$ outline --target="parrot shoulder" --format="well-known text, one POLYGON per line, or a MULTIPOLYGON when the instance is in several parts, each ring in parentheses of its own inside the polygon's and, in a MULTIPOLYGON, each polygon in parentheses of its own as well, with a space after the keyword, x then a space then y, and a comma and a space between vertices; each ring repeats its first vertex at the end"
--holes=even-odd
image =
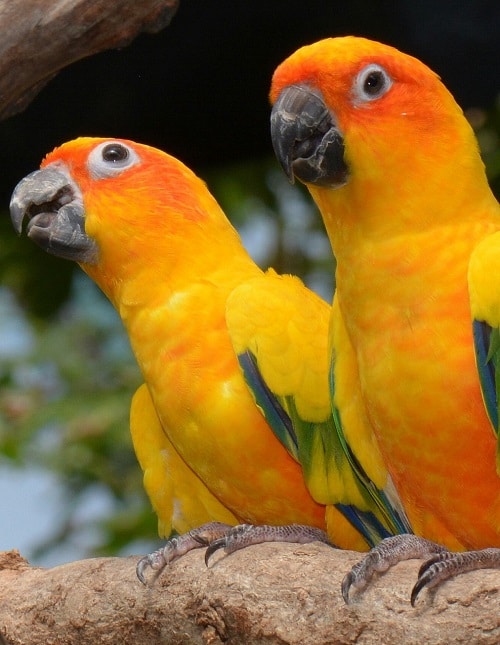
POLYGON ((328 366, 327 349, 330 306, 294 276, 280 275, 269 269, 265 274, 245 282, 233 291, 227 302, 226 320, 233 345, 237 356, 249 351, 255 358, 263 378, 270 390, 278 397, 293 396, 299 416, 312 421, 322 421, 329 415, 328 366))
POLYGON ((239 286, 228 299, 226 313, 228 330, 246 382, 258 406, 275 435, 295 460, 301 464, 308 487, 317 502, 332 503, 328 489, 335 491, 335 498, 343 490, 341 471, 334 460, 329 458, 333 450, 331 443, 337 441, 329 396, 328 373, 328 334, 330 306, 310 290, 296 277, 277 274, 271 269, 261 276, 247 281, 239 286), (330 483, 325 489, 323 472, 329 472, 330 483))

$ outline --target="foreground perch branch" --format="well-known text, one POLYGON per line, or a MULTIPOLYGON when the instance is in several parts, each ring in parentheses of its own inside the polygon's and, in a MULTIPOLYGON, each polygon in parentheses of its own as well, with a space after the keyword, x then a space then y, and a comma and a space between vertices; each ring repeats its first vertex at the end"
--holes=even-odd
POLYGON ((340 585, 343 575, 358 558, 359 554, 337 551, 318 543, 309 545, 263 544, 229 556, 214 557, 210 568, 205 567, 202 552, 193 552, 174 563, 155 581, 144 587, 135 578, 136 557, 83 560, 51 569, 32 568, 14 552, 4 552, 0 558, 0 631, 9 645, 31 644, 88 645, 97 643, 174 644, 264 643, 314 645, 357 642, 370 643, 498 643, 500 639, 499 571, 482 571, 466 574, 446 583, 434 596, 424 591, 414 610, 410 605, 409 596, 420 562, 414 561, 400 564, 375 582, 370 589, 348 606, 341 600, 340 585))
POLYGON ((23 110, 45 84, 62 68, 80 59, 107 49, 126 46, 138 33, 159 31, 169 23, 178 5, 178 0, 101 0, 75 0, 71 2, 64 0, 11 0, 0 4, 0 32, 2 36, 0 43, 0 120, 23 110))

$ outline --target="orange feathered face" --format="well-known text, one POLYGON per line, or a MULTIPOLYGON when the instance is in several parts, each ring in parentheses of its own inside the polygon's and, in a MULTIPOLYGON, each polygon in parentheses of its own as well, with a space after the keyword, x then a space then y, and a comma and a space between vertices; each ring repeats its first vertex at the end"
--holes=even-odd
POLYGON ((216 221, 224 219, 222 213, 203 182, 178 160, 155 148, 125 140, 86 137, 65 143, 46 156, 39 169, 21 181, 15 189, 11 204, 12 221, 20 233, 24 223, 29 237, 48 252, 84 264, 94 264, 108 252, 132 253, 162 239, 179 239, 185 234, 184 228, 188 222, 198 224, 210 218, 216 221))
POLYGON ((399 164, 410 153, 424 149, 431 154, 433 145, 440 145, 444 152, 452 150, 453 126, 449 142, 442 140, 443 125, 449 131, 455 120, 458 126, 463 119, 462 112, 435 73, 418 60, 386 45, 355 37, 325 39, 298 50, 277 68, 273 76, 270 98, 274 105, 271 120, 272 139, 278 158, 291 179, 295 176, 308 184, 337 188, 348 182, 352 173, 370 172, 370 165, 384 166, 384 158, 397 160, 399 164), (345 169, 339 168, 342 159, 345 169))
POLYGON ((161 278, 163 284, 190 280, 189 276, 203 275, 209 266, 220 264, 225 253, 242 252, 241 243, 235 231, 203 181, 180 161, 155 148, 121 139, 81 138, 64 144, 46 156, 40 169, 25 177, 15 188, 11 202, 11 220, 19 234, 25 226, 28 237, 48 253, 77 262, 114 303, 120 297, 118 285, 130 282, 139 275, 143 275, 142 290, 161 278))

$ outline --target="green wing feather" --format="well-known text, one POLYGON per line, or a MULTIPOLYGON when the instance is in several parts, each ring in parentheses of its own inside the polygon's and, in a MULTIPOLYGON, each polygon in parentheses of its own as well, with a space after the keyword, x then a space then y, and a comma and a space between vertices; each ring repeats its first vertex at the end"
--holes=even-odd
POLYGON ((497 472, 500 477, 500 436, 498 431, 500 414, 500 329, 492 327, 484 321, 473 320, 473 333, 476 362, 485 407, 497 440, 496 463, 497 472))

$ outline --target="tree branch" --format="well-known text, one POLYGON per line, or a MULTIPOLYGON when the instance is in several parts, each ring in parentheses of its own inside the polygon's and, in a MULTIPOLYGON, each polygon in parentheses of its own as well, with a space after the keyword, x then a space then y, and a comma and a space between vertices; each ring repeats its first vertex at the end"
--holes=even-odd
POLYGON ((124 47, 141 32, 157 32, 170 22, 178 6, 178 0, 94 0, 10 0, 0 6, 0 32, 2 36, 0 43, 0 120, 23 110, 49 80, 55 76, 60 69, 80 59, 110 48, 124 47))
POLYGON ((88 559, 49 569, 31 568, 15 551, 0 554, 0 631, 9 645, 57 643, 61 645, 83 645, 129 642, 135 645, 248 643, 303 645, 341 644, 354 642, 394 644, 429 643, 496 643, 500 641, 500 621, 498 609, 500 578, 497 571, 482 571, 466 574, 446 583, 434 594, 424 591, 415 608, 410 607, 409 597, 420 563, 415 561, 400 564, 374 582, 369 589, 346 606, 341 598, 340 585, 343 576, 359 558, 358 553, 337 551, 317 543, 309 545, 267 544, 255 546, 229 556, 215 556, 209 568, 205 567, 202 551, 192 552, 175 562, 155 580, 152 574, 146 588, 135 577, 136 557, 88 559))

